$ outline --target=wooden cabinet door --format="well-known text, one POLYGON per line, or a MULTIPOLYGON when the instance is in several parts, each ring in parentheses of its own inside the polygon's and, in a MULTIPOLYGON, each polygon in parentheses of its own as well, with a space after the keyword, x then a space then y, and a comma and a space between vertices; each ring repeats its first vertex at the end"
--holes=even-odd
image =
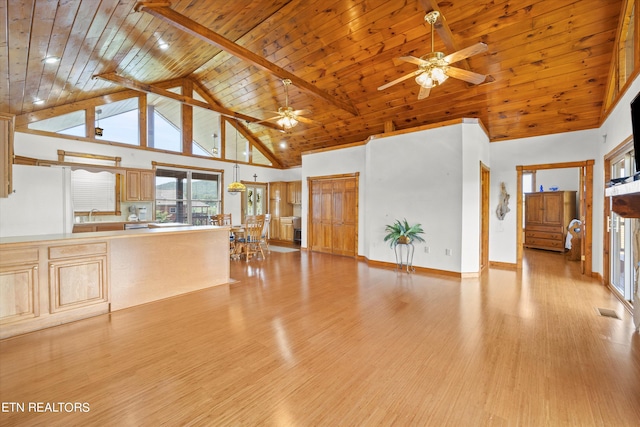
POLYGON ((5 324, 36 317, 39 315, 38 269, 37 263, 23 265, 5 266, 0 267, 0 324, 5 324))
POLYGON ((139 195, 141 201, 154 201, 155 197, 155 173, 152 171, 140 171, 140 188, 139 195))
POLYGON ((544 193, 543 217, 544 225, 557 226, 563 226, 564 198, 564 192, 554 192, 552 193, 544 193))
POLYGON ((125 189, 124 193, 126 201, 140 201, 140 182, 141 176, 140 171, 126 171, 125 180, 125 189))
POLYGON ((295 182, 288 182, 287 185, 287 202, 291 204, 295 204, 296 202, 295 189, 295 182))
POLYGON ((281 232, 280 236, 280 240, 291 242, 293 241, 293 235, 294 233, 293 228, 293 224, 290 222, 281 222, 281 226, 280 228, 281 232))
POLYGON ((543 197, 544 193, 530 193, 525 196, 525 225, 541 225, 544 223, 544 219, 543 215, 544 211, 544 201, 543 197))
POLYGON ((107 301, 107 255, 84 258, 59 260, 50 263, 50 309, 52 313, 68 309, 107 301))
POLYGON ((124 200, 127 201, 154 201, 155 197, 155 174, 153 171, 139 170, 126 170, 125 177, 124 200))

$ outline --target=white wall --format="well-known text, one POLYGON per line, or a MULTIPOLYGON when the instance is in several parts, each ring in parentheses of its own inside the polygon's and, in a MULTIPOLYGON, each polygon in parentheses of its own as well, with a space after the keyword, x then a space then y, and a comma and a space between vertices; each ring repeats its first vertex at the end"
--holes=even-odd
MULTIPOLYGON (((84 142, 62 138, 44 136, 17 132, 15 136, 15 145, 14 150, 16 155, 46 160, 57 160, 57 150, 62 150, 108 156, 118 156, 122 158, 121 167, 152 169, 152 161, 174 165, 224 170, 225 184, 229 183, 233 176, 232 163, 168 153, 125 147, 127 146, 84 142)), ((18 212, 28 210, 46 211, 47 203, 35 203, 40 209, 33 209, 33 204, 24 199, 23 194, 28 194, 38 188, 47 187, 52 194, 62 194, 65 190, 63 180, 50 181, 38 178, 39 174, 32 173, 24 174, 18 172, 15 178, 16 193, 1 202, 0 219, 3 223, 2 236, 10 236, 42 233, 31 233, 20 224, 19 218, 7 214, 7 212, 18 212)), ((301 167, 285 170, 240 164, 239 179, 252 182, 256 173, 258 182, 301 180, 301 167)), ((67 232, 63 225, 58 222, 62 220, 67 221, 71 220, 73 213, 65 210, 64 217, 40 215, 38 221, 48 223, 47 230, 61 230, 56 232, 67 232)), ((223 196, 224 208, 225 212, 231 212, 234 218, 240 218, 241 200, 240 195, 232 195, 224 191, 223 196)), ((29 167, 29 172, 46 167, 29 167)), ((14 171, 22 169, 14 165, 14 171)))
MULTIPOLYGON (((480 179, 481 169, 481 163, 490 168, 490 148, 489 139, 483 128, 479 124, 478 120, 466 119, 462 127, 462 171, 463 175, 462 198, 461 251, 461 272, 478 272, 480 263, 481 227, 481 183, 480 179)), ((488 214, 491 215, 491 207, 488 214)))
MULTIPOLYGON (((492 214, 490 224, 490 261, 515 264, 517 260, 516 247, 516 207, 517 181, 516 166, 546 164, 592 160, 596 160, 596 169, 598 162, 598 151, 596 147, 599 140, 599 131, 595 129, 582 131, 527 138, 502 142, 491 143, 491 207, 497 206, 499 193, 500 183, 505 182, 508 193, 512 196, 510 200, 510 211, 501 222, 496 216, 492 214)), ((594 244, 594 254, 597 249, 594 244)), ((598 186, 597 180, 594 186, 598 186)))
MULTIPOLYGON (((599 162, 594 170, 594 179, 596 183, 604 183, 604 157, 632 135, 630 108, 630 103, 640 92, 640 76, 638 76, 621 97, 616 106, 608 116, 598 132, 598 143, 597 145, 599 162)), ((594 191, 593 212, 594 210, 594 241, 598 243, 598 252, 595 243, 593 252, 594 262, 594 271, 602 272, 604 227, 605 223, 604 214, 604 205, 605 201, 604 190, 604 186, 597 185, 594 191), (596 262, 599 269, 596 270, 596 262)), ((639 170, 640 165, 637 165, 639 170)))
POLYGON ((67 191, 70 180, 70 173, 69 169, 40 167, 20 165, 13 165, 13 184, 14 192, 7 198, 0 198, 0 237, 7 237, 21 235, 42 235, 66 233, 71 232, 72 224, 71 198, 67 191))
MULTIPOLYGON (((411 223, 421 223, 425 231, 426 244, 417 244, 413 262, 415 266, 458 272, 478 272, 480 188, 480 160, 489 165, 489 141, 476 119, 462 124, 397 135, 376 135, 366 145, 305 155, 302 159, 304 200, 308 200, 306 184, 306 176, 324 176, 360 172, 359 193, 359 230, 358 253, 371 260, 395 263, 395 253, 383 240, 386 225, 405 218, 411 223), (429 247, 429 253, 424 252, 425 247, 429 247), (446 255, 447 248, 452 255, 446 255)), ((306 204, 303 208, 303 246, 306 246, 307 210, 306 204)))
MULTIPOLYGON (((366 213, 364 208, 363 210, 366 190, 365 155, 365 145, 336 150, 302 155, 302 166, 301 170, 302 188, 302 198, 303 202, 301 211, 302 243, 302 247, 307 247, 308 213, 308 208, 309 192, 307 178, 356 173, 360 172, 359 181, 359 224, 364 224, 366 213)), ((358 245, 358 254, 363 253, 364 247, 364 240, 367 236, 360 235, 358 245)))
POLYGON ((417 266, 459 272, 461 268, 462 176, 462 128, 458 125, 374 139, 367 146, 367 165, 368 176, 365 207, 367 214, 367 222, 362 232, 371 238, 364 254, 368 259, 394 263, 395 259, 394 251, 383 240, 386 225, 391 224, 397 219, 422 224, 430 253, 424 253, 424 245, 417 244, 413 264, 417 266), (452 255, 444 255, 449 249, 452 255))
POLYGON ((554 187, 558 187, 558 191, 579 191, 580 175, 580 168, 565 168, 563 169, 548 169, 538 170, 536 173, 536 187, 535 191, 539 191, 540 186, 543 186, 544 191, 550 191, 550 188, 554 187))

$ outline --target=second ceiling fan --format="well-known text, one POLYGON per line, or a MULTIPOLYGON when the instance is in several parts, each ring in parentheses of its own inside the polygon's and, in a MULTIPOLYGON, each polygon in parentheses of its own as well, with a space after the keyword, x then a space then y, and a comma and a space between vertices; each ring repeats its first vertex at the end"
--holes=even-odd
POLYGON ((475 84, 483 83, 487 76, 460 68, 450 66, 450 64, 457 62, 487 50, 487 45, 481 42, 446 56, 443 52, 434 52, 434 25, 440 16, 439 11, 431 11, 425 16, 425 20, 431 25, 431 52, 419 58, 411 56, 400 57, 399 59, 419 66, 417 71, 412 72, 379 87, 378 90, 384 90, 413 76, 421 88, 417 99, 422 99, 428 97, 432 88, 441 84, 449 77, 451 77, 475 84))
POLYGON ((278 125, 282 127, 284 131, 288 131, 294 127, 300 122, 308 124, 314 124, 318 122, 302 116, 302 114, 311 114, 311 111, 307 110, 295 110, 289 105, 288 86, 292 84, 291 79, 283 79, 282 81, 285 88, 285 107, 279 107, 277 112, 272 112, 278 115, 260 121, 255 123, 260 123, 270 121, 275 121, 278 125))

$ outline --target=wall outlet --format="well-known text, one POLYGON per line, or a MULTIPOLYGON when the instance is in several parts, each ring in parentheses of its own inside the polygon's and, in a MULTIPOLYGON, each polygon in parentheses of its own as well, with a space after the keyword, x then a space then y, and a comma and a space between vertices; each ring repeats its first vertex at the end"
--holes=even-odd
POLYGON ((445 249, 445 255, 450 256, 451 256, 452 252, 451 249, 445 249))
POLYGON ((424 252, 428 254, 429 252, 430 254, 430 248, 427 246, 424 247, 424 252))

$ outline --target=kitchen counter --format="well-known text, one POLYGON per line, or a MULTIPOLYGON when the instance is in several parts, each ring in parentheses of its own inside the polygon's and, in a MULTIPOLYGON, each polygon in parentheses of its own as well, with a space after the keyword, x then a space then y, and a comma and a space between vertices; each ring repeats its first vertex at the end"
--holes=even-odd
POLYGON ((154 223, 151 221, 92 221, 86 222, 75 223, 73 226, 73 233, 89 232, 116 231, 123 230, 130 226, 136 227, 139 226, 144 227, 154 223))
POLYGON ((80 241, 89 239, 104 238, 117 238, 130 237, 148 234, 196 231, 213 230, 230 230, 229 226, 178 226, 174 227, 146 228, 126 230, 106 231, 87 233, 72 233, 60 234, 19 236, 5 237, 0 238, 0 250, 3 245, 19 244, 33 242, 43 243, 57 241, 80 241))
POLYGON ((0 339, 101 314, 230 282, 229 247, 229 226, 187 226, 84 233, 10 237, 0 239, 0 265, 3 275, 0 291, 0 339))

